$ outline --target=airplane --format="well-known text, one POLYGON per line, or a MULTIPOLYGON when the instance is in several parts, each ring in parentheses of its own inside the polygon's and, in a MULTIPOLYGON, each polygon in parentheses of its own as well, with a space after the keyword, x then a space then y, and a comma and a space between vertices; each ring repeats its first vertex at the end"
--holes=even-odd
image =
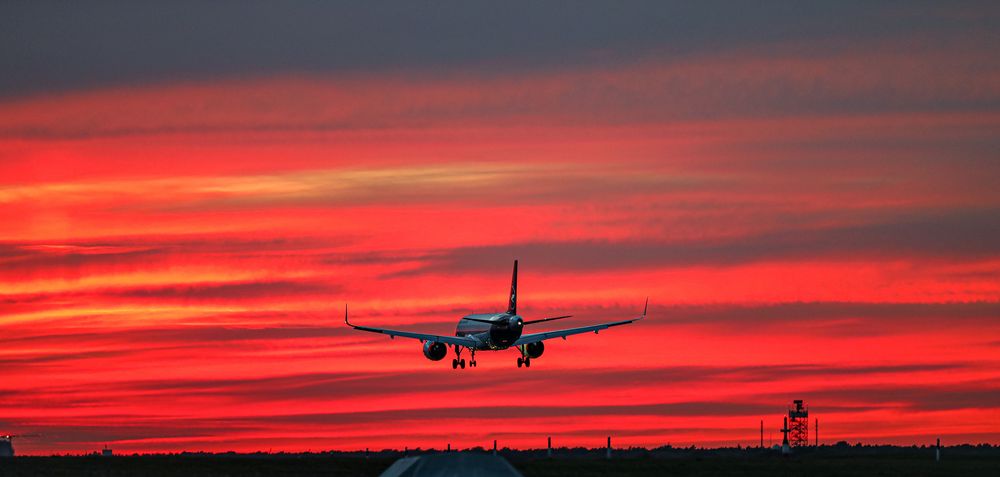
POLYGON ((447 355, 449 346, 455 351, 455 357, 452 361, 453 369, 466 367, 466 360, 461 356, 464 348, 471 352, 470 367, 477 367, 476 351, 496 351, 505 350, 512 347, 520 351, 517 361, 517 367, 530 367, 532 359, 538 359, 544 352, 544 340, 560 337, 565 340, 567 336, 591 332, 596 334, 600 331, 611 327, 633 323, 645 317, 648 306, 648 297, 641 316, 635 318, 575 328, 524 334, 524 326, 569 318, 573 315, 568 315, 525 321, 516 311, 518 261, 514 259, 513 272, 507 310, 503 312, 466 315, 459 320, 454 337, 354 325, 348 319, 347 307, 345 303, 345 323, 356 330, 385 334, 391 338, 400 337, 416 339, 423 343, 423 353, 426 358, 433 361, 440 361, 447 355))

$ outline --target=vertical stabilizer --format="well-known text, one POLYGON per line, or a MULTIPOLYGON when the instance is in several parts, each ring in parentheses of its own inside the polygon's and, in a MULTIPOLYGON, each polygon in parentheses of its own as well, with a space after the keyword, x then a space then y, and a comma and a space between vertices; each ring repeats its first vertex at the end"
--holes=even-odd
POLYGON ((509 298, 508 308, 506 313, 511 314, 516 314, 516 305, 517 283, 517 275, 518 261, 514 259, 513 271, 510 291, 509 298))

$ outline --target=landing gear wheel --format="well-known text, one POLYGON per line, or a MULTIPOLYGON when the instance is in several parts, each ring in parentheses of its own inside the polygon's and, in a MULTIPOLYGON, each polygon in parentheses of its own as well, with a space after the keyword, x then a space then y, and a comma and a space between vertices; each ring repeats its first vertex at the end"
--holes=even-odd
POLYGON ((464 358, 460 360, 459 364, 462 369, 465 369, 466 365, 466 361, 464 358))
POLYGON ((531 360, 529 359, 531 358, 525 358, 524 361, 524 366, 526 367, 530 367, 531 360))
POLYGON ((452 363, 453 369, 457 369, 458 365, 458 361, 457 359, 453 359, 452 363))
POLYGON ((522 357, 518 357, 517 360, 517 365, 520 369, 525 363, 524 359, 522 357))

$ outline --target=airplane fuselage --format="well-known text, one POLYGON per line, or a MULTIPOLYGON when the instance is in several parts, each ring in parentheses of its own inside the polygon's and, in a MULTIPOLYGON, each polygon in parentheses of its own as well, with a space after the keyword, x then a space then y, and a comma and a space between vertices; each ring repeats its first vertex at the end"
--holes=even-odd
POLYGON ((520 338, 523 331, 523 318, 516 314, 502 313, 488 313, 484 314, 473 314, 467 315, 460 320, 456 328, 455 336, 474 338, 478 343, 475 349, 480 350, 500 350, 509 348, 520 338))

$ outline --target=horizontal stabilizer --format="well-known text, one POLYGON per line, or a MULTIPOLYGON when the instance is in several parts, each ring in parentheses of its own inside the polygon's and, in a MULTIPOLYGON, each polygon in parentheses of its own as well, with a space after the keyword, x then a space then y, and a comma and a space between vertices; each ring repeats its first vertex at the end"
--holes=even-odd
POLYGON ((465 317, 462 319, 466 320, 476 322, 493 325, 499 323, 498 321, 485 319, 481 319, 465 317))
POLYGON ((574 315, 566 315, 562 316, 552 317, 542 319, 526 321, 522 324, 526 325, 539 323, 558 320, 572 317, 574 315))

